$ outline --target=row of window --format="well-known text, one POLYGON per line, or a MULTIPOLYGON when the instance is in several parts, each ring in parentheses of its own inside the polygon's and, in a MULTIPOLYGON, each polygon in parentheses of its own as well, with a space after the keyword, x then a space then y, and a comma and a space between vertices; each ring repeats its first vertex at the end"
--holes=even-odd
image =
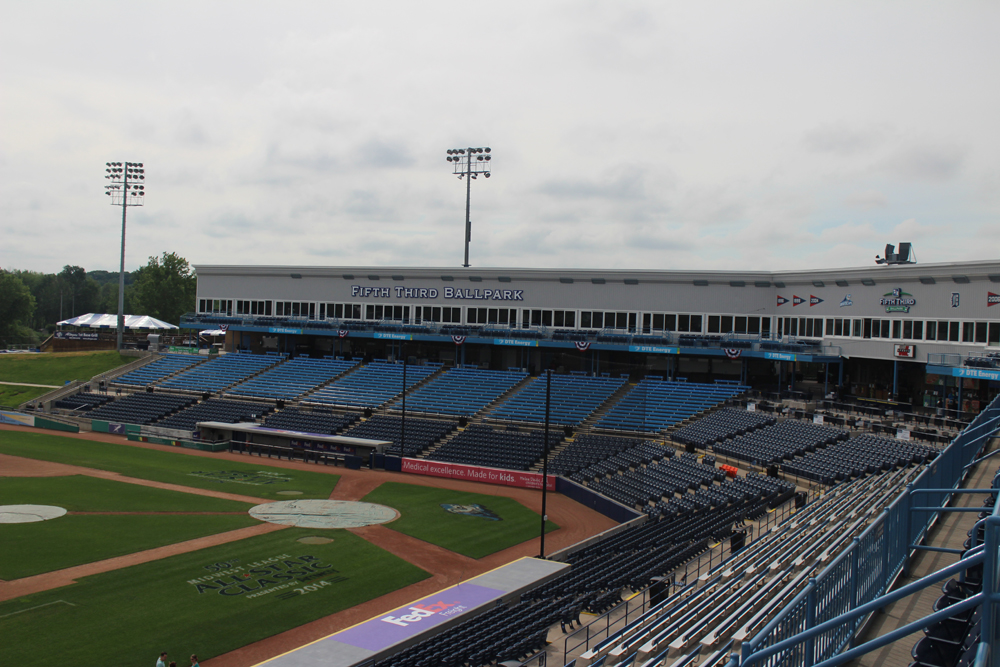
MULTIPOLYGON (((525 326, 539 326, 576 329, 615 329, 643 333, 674 332, 720 334, 732 333, 769 335, 772 331, 771 317, 728 315, 709 315, 677 313, 649 313, 536 309, 455 307, 344 303, 326 303, 254 300, 199 299, 199 312, 206 314, 293 317, 313 319, 352 319, 373 321, 428 322, 458 324, 525 326)), ((775 322, 778 335, 809 338, 835 337, 840 338, 919 340, 987 344, 1000 344, 1000 322, 968 321, 908 320, 872 318, 833 318, 777 317, 775 322)))

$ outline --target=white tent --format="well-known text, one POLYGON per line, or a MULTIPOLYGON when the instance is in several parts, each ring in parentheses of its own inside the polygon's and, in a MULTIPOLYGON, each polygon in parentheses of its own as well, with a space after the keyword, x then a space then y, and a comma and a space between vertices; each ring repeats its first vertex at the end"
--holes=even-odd
POLYGON ((207 330, 199 331, 199 335, 204 336, 221 336, 226 335, 226 331, 219 329, 211 329, 207 330))
MULTIPOLYGON (((58 322, 57 326, 72 326, 94 328, 117 329, 117 314, 103 314, 89 313, 73 318, 58 322)), ((147 329, 160 330, 179 329, 176 326, 148 316, 134 315, 124 315, 124 325, 126 329, 147 329)))

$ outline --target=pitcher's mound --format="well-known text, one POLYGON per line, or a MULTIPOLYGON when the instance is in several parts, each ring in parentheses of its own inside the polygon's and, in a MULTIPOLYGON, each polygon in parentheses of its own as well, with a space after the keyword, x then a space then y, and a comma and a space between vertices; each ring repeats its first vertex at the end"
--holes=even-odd
POLYGON ((43 521, 60 517, 66 514, 67 510, 63 508, 55 506, 35 505, 0 505, 0 524, 25 523, 43 521))
POLYGON ((306 499, 273 502, 256 506, 249 510, 250 515, 259 520, 271 523, 307 528, 325 529, 350 528, 386 523, 396 519, 399 515, 395 509, 382 505, 372 503, 334 500, 306 499))

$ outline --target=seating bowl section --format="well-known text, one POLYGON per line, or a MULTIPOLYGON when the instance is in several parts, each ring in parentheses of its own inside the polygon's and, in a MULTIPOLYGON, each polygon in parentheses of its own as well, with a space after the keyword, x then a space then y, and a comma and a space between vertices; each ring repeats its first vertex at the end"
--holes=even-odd
POLYGON ((213 422, 236 423, 242 421, 253 421, 268 414, 274 410, 274 406, 263 403, 233 401, 222 399, 210 399, 186 409, 163 420, 156 424, 157 427, 190 431, 194 431, 198 422, 213 422))
POLYGON ((644 432, 654 432, 674 425, 747 390, 747 386, 728 384, 707 384, 667 381, 646 377, 596 423, 597 428, 644 432))
POLYGON ((728 408, 724 408, 711 413, 693 423, 676 430, 670 434, 671 439, 681 444, 690 445, 703 449, 715 443, 731 438, 749 433, 756 430, 777 423, 775 418, 760 412, 752 412, 728 408))
MULTIPOLYGON (((596 377, 572 375, 553 375, 550 396, 550 424, 577 426, 595 411, 627 382, 627 378, 596 377)), ((545 423, 547 380, 544 375, 533 379, 522 389, 489 414, 489 419, 534 423, 545 423)))
POLYGON ((88 415, 91 419, 130 424, 148 425, 171 414, 187 407, 195 403, 197 399, 192 396, 157 393, 143 393, 132 394, 116 400, 92 411, 88 415))
POLYGON ((601 478, 590 484, 591 488, 629 507, 642 507, 679 494, 684 494, 726 479, 725 474, 716 468, 699 462, 696 456, 687 453, 642 465, 636 465, 606 478, 601 478))
MULTIPOLYGON (((498 429, 485 425, 477 424, 468 427, 429 455, 428 459, 465 464, 519 470, 527 470, 544 455, 544 432, 537 430, 520 430, 516 428, 498 429)), ((561 434, 549 431, 549 449, 554 448, 562 438, 561 434)))
POLYGON ((400 446, 402 431, 402 418, 388 415, 376 415, 362 422, 344 434, 344 436, 377 440, 392 441, 393 445, 383 453, 398 456, 414 456, 436 443, 457 428, 457 422, 413 418, 407 417, 405 421, 405 447, 400 446))
MULTIPOLYGON (((360 368, 327 386, 320 389, 304 398, 302 402, 360 408, 376 408, 398 396, 402 392, 403 364, 377 361, 360 368)), ((431 366, 407 365, 406 389, 408 390, 437 371, 441 367, 431 366)))
POLYGON ((82 392, 56 400, 53 406, 58 409, 72 410, 79 412, 87 411, 105 404, 114 399, 111 395, 103 394, 82 392))
POLYGON ((320 410, 310 411, 304 411, 294 408, 288 408, 268 416, 264 422, 264 426, 307 433, 312 433, 324 435, 333 435, 346 428, 362 417, 359 413, 347 413, 343 414, 320 410))
POLYGON ((169 378, 159 384, 159 388, 200 392, 219 392, 258 373, 263 371, 281 361, 281 357, 273 355, 240 354, 227 354, 169 378))
POLYGON ((815 451, 849 437, 847 431, 793 419, 789 419, 727 441, 718 442, 713 445, 713 452, 758 465, 770 465, 815 451))
POLYGON ((132 386, 146 386, 154 384, 173 374, 190 368, 195 365, 205 361, 205 357, 188 354, 164 354, 162 358, 116 378, 112 380, 113 384, 132 386))
POLYGON ((229 389, 226 393, 230 395, 286 400, 292 400, 326 383, 356 366, 358 362, 340 359, 297 357, 229 389))
POLYGON ((549 461, 549 470, 552 474, 569 476, 587 467, 616 455, 639 445, 642 441, 632 438, 589 434, 585 434, 576 437, 569 445, 549 461))
POLYGON ((866 434, 844 441, 838 442, 834 445, 781 465, 784 472, 829 485, 851 478, 928 462, 939 454, 939 450, 907 441, 881 437, 866 434))
MULTIPOLYGON (((527 373, 521 372, 481 370, 474 368, 455 368, 447 371, 407 397, 407 411, 463 416, 470 416, 478 412, 497 399, 527 377, 527 373)), ((397 405, 394 410, 402 407, 397 405)))

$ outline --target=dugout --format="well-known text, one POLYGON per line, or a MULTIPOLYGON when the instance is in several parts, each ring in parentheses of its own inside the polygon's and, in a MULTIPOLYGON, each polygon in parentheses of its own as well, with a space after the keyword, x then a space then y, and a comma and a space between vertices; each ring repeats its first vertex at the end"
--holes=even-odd
POLYGON ((198 422, 197 429, 201 440, 211 442, 232 442, 231 449, 237 449, 241 451, 260 450, 255 453, 275 453, 279 455, 286 454, 311 452, 325 455, 329 458, 341 459, 349 465, 353 456, 360 462, 367 463, 373 454, 382 454, 393 442, 332 435, 326 435, 273 428, 253 423, 198 422))

